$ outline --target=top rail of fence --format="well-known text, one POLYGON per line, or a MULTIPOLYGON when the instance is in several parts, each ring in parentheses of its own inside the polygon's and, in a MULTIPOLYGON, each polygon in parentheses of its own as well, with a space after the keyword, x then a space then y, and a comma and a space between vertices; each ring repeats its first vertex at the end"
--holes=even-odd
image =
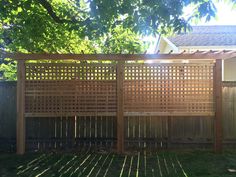
POLYGON ((190 53, 185 52, 179 53, 178 54, 169 52, 170 53, 164 54, 159 54, 161 53, 153 54, 49 54, 45 53, 39 54, 35 54, 15 53, 11 53, 1 50, 0 51, 0 57, 3 58, 11 58, 17 60, 114 60, 119 61, 140 60, 155 60, 166 59, 179 60, 183 59, 194 60, 198 59, 203 60, 224 59, 226 59, 236 57, 236 50, 232 50, 212 51, 213 50, 207 51, 197 51, 190 53))

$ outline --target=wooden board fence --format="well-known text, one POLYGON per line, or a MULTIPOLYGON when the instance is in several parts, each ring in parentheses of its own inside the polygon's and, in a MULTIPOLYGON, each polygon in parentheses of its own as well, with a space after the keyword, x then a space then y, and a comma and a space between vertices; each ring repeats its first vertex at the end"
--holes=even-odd
POLYGON ((16 82, 12 81, 9 81, 5 82, 0 82, 0 150, 15 151, 16 133, 16 115, 17 117, 16 110, 16 82))
MULTIPOLYGON (((116 143, 116 116, 108 116, 104 119, 100 116, 96 117, 92 116, 81 116, 81 118, 75 117, 62 118, 60 117, 41 117, 27 118, 26 123, 26 146, 27 150, 45 150, 57 148, 58 149, 65 148, 70 146, 69 141, 76 147, 80 148, 84 146, 91 147, 104 147, 107 143, 107 147, 115 147, 116 143), (64 139, 62 138, 63 134, 66 134, 66 130, 61 128, 63 119, 65 123, 69 119, 76 122, 75 126, 77 130, 73 130, 73 126, 68 126, 72 128, 71 134, 76 131, 76 135, 70 139, 68 137, 64 139), (107 139, 103 138, 107 135, 107 139)), ((125 116, 125 143, 127 148, 142 147, 167 148, 168 146, 168 132, 167 117, 156 116, 137 116, 137 119, 133 116, 129 117, 125 116)), ((192 147, 194 148, 211 147, 213 143, 214 131, 213 117, 198 117, 190 116, 186 117, 180 116, 178 117, 171 117, 171 140, 170 147, 175 148, 182 147, 180 148, 192 147)), ((0 150, 9 151, 13 151, 15 148, 15 143, 16 133, 15 129, 16 119, 16 82, 0 82, 0 135, 1 143, 0 150)), ((233 82, 223 82, 222 92, 223 118, 223 137, 224 147, 236 147, 236 83, 232 81, 233 82)))
POLYGON ((224 145, 227 146, 231 146, 236 143, 236 83, 235 81, 231 82, 233 81, 229 82, 223 82, 223 95, 222 97, 223 101, 222 106, 223 104, 223 129, 224 145))

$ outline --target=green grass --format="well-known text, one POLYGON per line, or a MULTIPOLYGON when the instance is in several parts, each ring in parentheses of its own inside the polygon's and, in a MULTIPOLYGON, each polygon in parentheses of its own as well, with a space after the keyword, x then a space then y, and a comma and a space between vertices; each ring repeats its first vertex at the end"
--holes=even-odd
POLYGON ((109 177, 117 177, 121 176, 126 177, 130 176, 149 177, 157 176, 164 177, 182 177, 186 176, 191 177, 195 177, 199 176, 204 177, 231 177, 236 176, 236 173, 232 173, 228 172, 228 169, 236 169, 236 151, 228 151, 217 155, 208 151, 185 151, 149 153, 142 152, 140 153, 124 155, 117 155, 113 153, 96 153, 85 150, 78 153, 31 153, 21 156, 13 154, 0 153, 0 176, 4 177, 19 176, 45 176, 56 177, 63 176, 68 177, 79 176, 98 177, 102 176, 109 177))

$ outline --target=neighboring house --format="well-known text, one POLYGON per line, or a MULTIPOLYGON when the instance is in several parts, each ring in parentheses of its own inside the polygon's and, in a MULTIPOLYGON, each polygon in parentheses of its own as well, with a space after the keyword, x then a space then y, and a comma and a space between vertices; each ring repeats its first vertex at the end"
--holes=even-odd
MULTIPOLYGON (((184 51, 188 52, 192 52, 198 50, 202 51, 215 50, 236 50, 236 26, 193 26, 190 32, 170 37, 161 37, 159 41, 157 49, 162 53, 168 53, 171 51, 174 53, 180 53, 184 51)), ((228 60, 223 61, 223 80, 228 81, 236 81, 236 58, 226 59, 228 60)))

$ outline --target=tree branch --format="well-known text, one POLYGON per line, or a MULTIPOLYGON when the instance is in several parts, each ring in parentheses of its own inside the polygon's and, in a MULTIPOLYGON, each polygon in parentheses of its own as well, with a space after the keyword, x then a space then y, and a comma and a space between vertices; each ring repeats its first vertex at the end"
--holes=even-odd
POLYGON ((56 23, 74 23, 78 22, 74 17, 72 20, 62 19, 59 17, 57 15, 54 11, 51 4, 46 0, 38 0, 39 3, 45 8, 47 12, 56 23))

